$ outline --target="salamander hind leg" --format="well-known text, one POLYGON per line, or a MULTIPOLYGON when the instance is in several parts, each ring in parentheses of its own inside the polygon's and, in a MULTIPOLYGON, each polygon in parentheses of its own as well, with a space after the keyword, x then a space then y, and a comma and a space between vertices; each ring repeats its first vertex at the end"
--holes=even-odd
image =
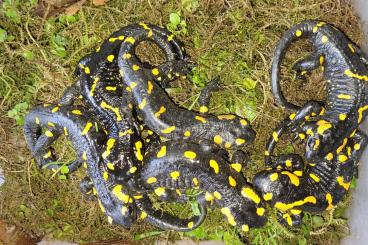
POLYGON ((206 84, 206 85, 202 90, 199 96, 198 102, 199 102, 200 108, 199 112, 206 115, 209 109, 209 105, 212 93, 218 91, 220 88, 220 78, 217 76, 206 84))

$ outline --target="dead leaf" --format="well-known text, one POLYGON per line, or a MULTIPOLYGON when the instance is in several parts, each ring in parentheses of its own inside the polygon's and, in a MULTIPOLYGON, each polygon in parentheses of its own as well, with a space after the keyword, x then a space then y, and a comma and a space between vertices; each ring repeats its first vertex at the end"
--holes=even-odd
POLYGON ((79 1, 71 5, 65 9, 65 14, 68 15, 73 15, 77 13, 82 7, 82 6, 86 1, 87 0, 83 0, 79 1))
POLYGON ((101 6, 106 4, 107 1, 108 3, 108 0, 92 0, 93 5, 97 6, 101 6))

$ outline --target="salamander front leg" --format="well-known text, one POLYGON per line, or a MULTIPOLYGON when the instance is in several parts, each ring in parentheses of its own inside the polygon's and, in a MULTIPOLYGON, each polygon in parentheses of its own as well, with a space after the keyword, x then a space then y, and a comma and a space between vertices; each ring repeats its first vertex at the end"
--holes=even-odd
POLYGON ((73 105, 76 99, 81 95, 81 91, 80 82, 78 79, 77 82, 67 88, 63 94, 60 100, 59 99, 59 104, 66 106, 69 105, 73 105))

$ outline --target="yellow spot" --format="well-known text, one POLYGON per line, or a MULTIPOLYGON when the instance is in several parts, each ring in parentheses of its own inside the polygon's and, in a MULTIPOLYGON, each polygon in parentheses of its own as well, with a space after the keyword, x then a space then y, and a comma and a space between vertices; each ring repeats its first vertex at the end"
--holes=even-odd
POLYGON ((193 221, 190 221, 187 225, 188 228, 191 229, 192 229, 194 225, 193 221))
POLYGON ((321 38, 322 43, 327 43, 328 41, 328 37, 324 35, 323 37, 322 35, 322 40, 321 38))
POLYGON ((121 185, 118 185, 114 186, 114 187, 112 191, 114 195, 119 199, 117 200, 123 201, 125 203, 131 202, 131 200, 130 196, 125 194, 125 193, 122 192, 123 188, 123 186, 121 185))
POLYGON ((115 144, 115 142, 116 140, 112 138, 109 138, 107 142, 107 146, 105 151, 102 155, 103 159, 105 159, 110 155, 112 147, 113 148, 115 144))
POLYGON ((48 137, 53 137, 53 133, 51 131, 47 130, 46 132, 45 130, 45 135, 48 137))
POLYGON ((312 30, 314 34, 315 33, 316 33, 318 29, 318 27, 316 25, 315 28, 314 26, 312 30))
MULTIPOLYGON (((99 80, 99 77, 95 77, 93 82, 91 86, 91 89, 89 93, 90 96, 93 96, 94 94, 95 89, 99 80)), ((74 113, 74 114, 81 115, 81 114, 74 113)), ((80 110, 75 110, 78 111, 80 110)))
POLYGON ((103 213, 105 213, 105 209, 102 204, 100 200, 98 200, 98 203, 100 208, 103 213))
POLYGON ((142 220, 146 218, 147 217, 147 213, 143 211, 142 211, 140 215, 140 219, 142 219, 142 220))
POLYGON ((166 154, 166 146, 162 146, 158 153, 157 154, 157 158, 160 158, 165 156, 166 154))
POLYGON ((232 120, 237 116, 233 115, 220 115, 216 117, 219 119, 222 120, 232 120))
POLYGON ((226 142, 225 144, 225 148, 227 148, 227 149, 231 147, 231 143, 230 142, 226 142))
POLYGON ((107 219, 108 219, 108 223, 111 224, 112 224, 113 220, 112 217, 108 216, 107 219))
POLYGON ((365 105, 365 106, 358 109, 358 123, 362 123, 361 122, 363 118, 363 112, 368 109, 368 105, 365 105))
POLYGON ((360 144, 356 143, 358 144, 354 144, 354 150, 359 150, 361 148, 360 144))
POLYGON ((126 206, 122 206, 121 210, 121 214, 124 216, 127 214, 128 210, 128 209, 126 206))
POLYGON ((97 49, 96 47, 96 52, 99 52, 100 51, 100 47, 98 47, 97 49))
POLYGON ((213 194, 213 195, 216 199, 221 200, 222 196, 221 195, 218 191, 215 191, 213 194))
POLYGON ((68 136, 68 132, 66 127, 63 128, 64 132, 64 135, 67 136, 68 136))
POLYGON ((159 110, 156 112, 154 113, 156 114, 154 114, 156 118, 159 118, 161 114, 165 113, 166 112, 166 108, 163 106, 161 106, 159 110))
POLYGON ((109 37, 109 42, 113 42, 117 40, 117 38, 111 37, 110 39, 109 37))
POLYGON ((48 122, 47 125, 51 127, 55 127, 55 124, 51 122, 48 122))
POLYGON ((59 109, 59 107, 55 107, 50 111, 53 113, 57 112, 59 109))
POLYGON ((109 170, 115 170, 115 168, 114 164, 113 164, 110 162, 109 161, 106 165, 109 170))
POLYGON ((297 30, 295 34, 298 38, 299 37, 302 35, 302 31, 301 30, 297 30))
POLYGON ((154 177, 149 177, 146 182, 149 184, 151 184, 157 182, 157 179, 154 177))
POLYGON ((185 157, 192 160, 196 158, 196 153, 192 151, 185 151, 184 154, 185 157))
POLYGON ((82 135, 86 135, 93 125, 91 122, 87 122, 87 123, 84 128, 81 134, 82 135))
POLYGON ((116 91, 117 89, 117 87, 115 86, 107 86, 104 88, 108 91, 116 91))
POLYGON ((342 176, 338 176, 337 179, 338 184, 344 188, 346 190, 348 190, 350 186, 350 182, 344 182, 344 180, 342 176))
POLYGON ((141 110, 143 110, 147 103, 147 101, 145 97, 141 102, 140 104, 139 102, 138 108, 141 110))
POLYGON ((346 119, 347 115, 345 114, 339 114, 339 120, 344 121, 346 119))
POLYGON ((320 66, 321 65, 323 65, 324 61, 324 56, 321 55, 319 59, 320 66))
POLYGON ((249 230, 249 226, 245 224, 241 226, 242 231, 244 232, 248 232, 249 230))
POLYGON ((347 94, 339 94, 338 97, 340 99, 348 99, 346 100, 351 99, 351 96, 347 94))
POLYGON ((215 135, 214 138, 214 142, 217 144, 221 144, 222 142, 222 137, 219 135, 215 135))
POLYGON ((207 110, 209 110, 207 106, 200 106, 199 110, 201 113, 205 113, 209 111, 207 110))
POLYGON ((292 165, 292 164, 291 160, 286 160, 285 163, 286 167, 291 167, 292 165))
POLYGON ((287 222, 289 226, 292 226, 292 219, 289 214, 285 213, 287 214, 283 214, 283 218, 286 219, 287 222))
POLYGON ((296 186, 299 186, 300 182, 298 176, 297 176, 294 174, 287 171, 282 171, 281 174, 287 175, 289 178, 291 183, 296 186))
POLYGON ((248 125, 248 122, 244 119, 240 119, 240 123, 243 127, 244 126, 248 125))
POLYGON ((275 142, 276 141, 277 142, 279 140, 277 132, 273 132, 272 135, 272 136, 275 142))
POLYGON ((35 123, 38 124, 40 124, 40 120, 37 116, 35 119, 35 123))
POLYGON ((299 177, 301 177, 303 174, 303 172, 299 170, 295 170, 297 171, 293 171, 293 175, 294 174, 299 177))
POLYGON ((269 156, 270 155, 269 151, 266 150, 264 153, 265 156, 269 156))
POLYGON ((89 67, 85 67, 84 70, 84 71, 86 74, 90 74, 90 68, 89 67))
POLYGON ((139 161, 142 161, 143 159, 142 151, 141 150, 143 146, 141 141, 139 141, 135 142, 136 153, 135 151, 136 156, 139 161))
POLYGON ((242 168, 242 165, 239 163, 235 163, 231 164, 231 166, 236 172, 240 172, 242 168))
POLYGON ((272 181, 276 181, 278 178, 278 173, 274 173, 270 175, 270 180, 272 181))
POLYGON ((245 140, 240 138, 237 138, 235 142, 238 146, 239 146, 245 143, 245 140))
POLYGON ((110 110, 115 113, 116 117, 117 122, 118 121, 121 121, 122 119, 121 114, 120 116, 119 108, 117 107, 112 107, 112 106, 107 104, 106 102, 102 101, 100 105, 102 108, 110 110))
POLYGON ((217 162, 217 161, 211 159, 209 162, 211 169, 212 167, 216 175, 217 174, 219 173, 219 166, 217 162))
POLYGON ((130 167, 129 172, 133 174, 134 173, 137 171, 137 167, 135 166, 131 167, 131 169, 130 167))
POLYGON ((274 206, 275 208, 279 209, 279 210, 284 212, 295 207, 296 206, 300 206, 306 204, 304 203, 309 203, 316 204, 317 201, 315 197, 313 196, 309 196, 303 199, 304 200, 299 200, 289 204, 284 203, 280 202, 276 202, 274 206))
POLYGON ((168 41, 172 41, 174 37, 174 35, 169 35, 167 39, 168 41))
POLYGON ((338 158, 339 162, 343 162, 342 163, 347 161, 348 159, 348 157, 347 156, 342 154, 343 155, 339 155, 338 158))
POLYGON ((237 183, 236 184, 236 180, 231 176, 228 177, 230 186, 235 187, 237 183))
POLYGON ((333 203, 332 205, 333 200, 332 195, 329 193, 327 193, 326 196, 326 200, 328 203, 328 208, 327 206, 326 210, 331 210, 333 207, 333 203))
POLYGON ((195 119, 203 123, 206 123, 207 122, 206 119, 200 116, 195 116, 195 119))
POLYGON ((140 68, 138 65, 134 64, 132 67, 133 71, 138 71, 140 68))
POLYGON ((185 137, 190 137, 191 134, 190 131, 185 131, 184 134, 185 137))
POLYGON ((316 139, 313 146, 313 150, 317 150, 320 145, 320 140, 318 139, 316 139))
POLYGON ((85 162, 87 159, 87 155, 86 151, 83 151, 82 158, 85 162))
POLYGON ((192 182, 194 186, 198 186, 199 182, 197 178, 193 178, 192 181, 192 182))
POLYGON ((134 44, 135 43, 135 39, 132 37, 127 37, 125 40, 126 43, 129 43, 134 44))
POLYGON ((320 182, 320 178, 316 175, 312 173, 309 174, 312 179, 316 182, 320 182))
POLYGON ((272 200, 273 194, 274 193, 266 193, 263 195, 263 199, 266 201, 272 200))
POLYGON ((153 89, 153 85, 151 81, 148 81, 147 84, 147 93, 150 94, 151 94, 153 89))
POLYGON ((213 195, 212 195, 208 192, 206 192, 205 195, 205 200, 209 202, 213 202, 214 198, 213 195))
POLYGON ((344 73, 349 77, 355 78, 359 80, 368 81, 368 76, 356 74, 351 71, 352 70, 346 69, 344 73))
POLYGON ((245 197, 251 200, 257 204, 260 203, 261 199, 260 198, 252 189, 247 187, 243 187, 241 191, 241 194, 245 197))
POLYGON ((51 151, 48 151, 44 156, 43 154, 43 158, 46 159, 50 157, 51 157, 52 154, 51 151))
POLYGON ((265 209, 263 208, 257 208, 256 213, 258 214, 256 215, 263 216, 265 212, 265 209))
POLYGON ((317 129, 318 134, 321 134, 321 136, 324 132, 332 127, 332 124, 331 123, 324 120, 321 120, 317 121, 318 128, 317 129))
POLYGON ((106 182, 108 179, 108 174, 105 170, 103 173, 103 178, 106 182))
POLYGON ((334 156, 333 153, 329 152, 331 153, 329 153, 326 155, 326 159, 330 161, 332 160, 334 156))
POLYGON ((72 114, 78 115, 82 115, 82 112, 81 111, 76 109, 77 110, 72 110, 72 114))
POLYGON ((108 55, 107 58, 108 61, 111 62, 114 60, 114 55, 110 54, 112 55, 108 55))
POLYGON ((130 59, 131 58, 131 54, 129 53, 124 53, 123 55, 123 59, 130 59))
POLYGON ((153 68, 155 69, 152 69, 152 74, 156 76, 159 74, 159 70, 157 68, 153 68))
POLYGON ((349 43, 348 46, 352 53, 355 53, 355 50, 352 43, 349 43))
POLYGON ((165 188, 161 187, 159 187, 154 190, 154 191, 157 196, 161 196, 165 194, 165 188))
POLYGON ((168 134, 174 131, 176 128, 175 126, 171 126, 165 129, 161 130, 162 133, 167 134, 168 134))
POLYGON ((292 120, 297 116, 295 115, 297 114, 293 113, 289 115, 289 119, 292 120))
POLYGON ((177 180, 180 176, 180 172, 178 171, 174 171, 170 173, 170 175, 173 180, 177 180))

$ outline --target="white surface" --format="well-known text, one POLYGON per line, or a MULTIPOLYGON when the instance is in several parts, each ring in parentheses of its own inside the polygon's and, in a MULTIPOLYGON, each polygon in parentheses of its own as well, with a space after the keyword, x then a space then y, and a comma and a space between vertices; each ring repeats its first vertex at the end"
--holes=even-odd
MULTIPOLYGON (((359 173, 359 177, 357 181, 357 187, 353 194, 353 201, 351 206, 348 212, 350 231, 350 235, 341 241, 341 244, 346 245, 353 245, 368 244, 368 210, 367 206, 368 202, 368 149, 366 149, 365 153, 360 161, 359 173)), ((362 21, 363 29, 365 36, 365 40, 363 49, 368 53, 368 37, 368 0, 355 0, 354 4, 357 12, 362 21)), ((368 128, 368 122, 366 119, 362 125, 366 133, 368 128)))

